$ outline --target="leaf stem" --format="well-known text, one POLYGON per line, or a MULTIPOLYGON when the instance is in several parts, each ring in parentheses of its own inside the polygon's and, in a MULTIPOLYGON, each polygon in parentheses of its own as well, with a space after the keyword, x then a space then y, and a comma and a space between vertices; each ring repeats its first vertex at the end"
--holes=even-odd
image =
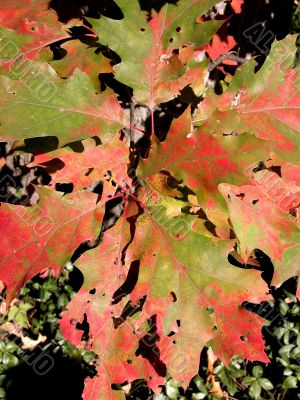
POLYGON ((146 214, 147 214, 158 233, 165 245, 175 262, 180 268, 181 264, 177 259, 173 253, 170 247, 165 238, 158 227, 156 222, 149 211, 147 210, 147 206, 139 198, 132 194, 129 194, 129 196, 133 198, 136 202, 140 203, 146 214))
POLYGON ((208 72, 210 72, 221 64, 224 62, 222 61, 229 60, 234 61, 241 64, 245 63, 247 60, 247 59, 240 57, 235 54, 231 53, 226 53, 228 54, 224 54, 219 57, 214 61, 209 64, 208 68, 208 72))

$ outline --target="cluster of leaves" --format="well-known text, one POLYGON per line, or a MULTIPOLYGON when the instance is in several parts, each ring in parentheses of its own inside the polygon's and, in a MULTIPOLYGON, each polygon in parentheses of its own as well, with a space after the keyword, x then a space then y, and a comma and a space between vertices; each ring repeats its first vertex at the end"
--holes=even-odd
MULTIPOLYGON (((234 356, 230 361, 227 367, 219 360, 213 360, 212 365, 208 367, 208 359, 207 348, 202 351, 200 369, 197 376, 193 378, 186 390, 179 383, 169 377, 159 397, 148 388, 143 380, 135 380, 127 391, 127 399, 180 400, 217 399, 221 396, 239 399, 295 399, 297 395, 297 381, 300 381, 300 347, 299 302, 293 293, 286 292, 290 290, 295 291, 297 283, 294 279, 284 283, 281 287, 273 293, 274 300, 260 305, 260 312, 268 321, 264 328, 263 333, 265 340, 265 349, 271 361, 269 365, 257 362, 251 363, 238 356, 234 356)), ((84 349, 78 350, 63 338, 59 329, 58 318, 59 314, 65 310, 65 303, 71 300, 78 288, 78 277, 73 276, 70 281, 70 271, 74 271, 70 264, 58 279, 51 276, 44 278, 37 277, 22 288, 17 300, 10 307, 8 315, 2 317, 2 325, 9 321, 13 322, 17 326, 23 326, 23 340, 27 337, 27 343, 33 341, 33 346, 29 351, 22 348, 14 335, 8 335, 7 331, 3 331, 0 353, 1 353, 0 366, 1 398, 6 398, 6 389, 11 384, 12 376, 10 369, 15 368, 24 362, 24 358, 32 358, 34 353, 35 339, 41 334, 47 337, 47 341, 41 344, 44 352, 53 356, 60 353, 68 360, 76 360, 85 374, 93 376, 93 364, 96 359, 92 353, 84 349), (12 317, 12 310, 18 310, 14 317, 12 317)), ((29 383, 31 388, 30 398, 35 398, 36 394, 40 395, 38 388, 32 388, 36 379, 29 383)), ((58 382, 51 382, 54 376, 49 376, 49 382, 55 386, 58 382)), ((70 389, 66 381, 65 391, 67 395, 70 389)), ((120 387, 114 387, 120 390, 127 389, 120 387)), ((24 396, 24 386, 21 390, 24 396)), ((58 398, 64 398, 64 393, 58 398)))
MULTIPOLYGON (((232 76, 223 68, 217 92, 210 86, 210 74, 220 63, 202 56, 204 51, 213 54, 214 38, 224 21, 214 18, 211 8, 218 5, 218 0, 180 0, 166 4, 157 11, 144 12, 137 0, 117 0, 90 17, 61 23, 45 0, 17 0, 1 5, 1 24, 2 59, 0 69, 0 105, 4 111, 1 116, 0 139, 10 143, 12 152, 32 152, 36 157, 27 168, 42 168, 50 180, 35 186, 36 197, 15 204, 3 195, 0 210, 2 232, 0 252, 1 260, 0 278, 6 283, 7 302, 11 302, 27 281, 46 268, 51 268, 57 275, 71 258, 84 275, 83 285, 64 313, 61 323, 63 334, 75 345, 82 345, 98 354, 98 376, 86 383, 84 395, 88 399, 120 397, 110 390, 113 385, 144 379, 156 393, 168 374, 186 388, 198 370, 200 349, 207 344, 225 364, 235 353, 252 361, 269 362, 261 334, 264 319, 242 306, 245 301, 257 303, 270 298, 269 290, 299 273, 299 220, 300 186, 299 143, 299 68, 295 67, 296 37, 289 36, 280 41, 274 40, 269 56, 258 72, 255 60, 234 59, 243 66, 232 76), (272 266, 262 263, 257 249, 271 257, 272 266), (164 109, 176 109, 165 117, 164 109), (90 328, 82 333, 84 322, 90 328)), ((265 386, 256 367, 253 381, 246 383, 254 394, 265 386)), ((40 325, 39 319, 31 322, 36 333, 58 317, 54 315, 40 325)), ((14 308, 9 318, 16 319, 19 311, 14 308)), ((236 1, 235 6, 238 10, 242 2, 236 1)), ((24 302, 23 312, 30 312, 24 302)))
MULTIPOLYGON (((293 399, 297 398, 300 376, 299 359, 300 339, 299 310, 299 302, 293 293, 287 293, 287 288, 295 290, 295 280, 286 281, 278 290, 273 293, 274 299, 260 305, 261 313, 268 321, 263 330, 265 341, 265 350, 271 360, 270 364, 255 362, 250 362, 238 356, 233 357, 227 367, 219 360, 214 362, 213 369, 209 369, 204 361, 200 367, 199 374, 194 378, 186 391, 179 387, 179 384, 171 379, 167 382, 163 397, 156 397, 163 400, 192 399, 209 399, 213 400, 221 396, 225 398, 248 399, 293 399), (215 385, 219 381, 220 387, 215 385)), ((134 394, 131 398, 144 398, 138 396, 134 394)))
POLYGON ((297 33, 299 31, 300 27, 300 13, 299 4, 295 3, 294 6, 294 10, 293 14, 292 21, 291 31, 297 33))
POLYGON ((33 281, 30 281, 22 288, 18 297, 18 301, 11 303, 8 313, 3 318, 9 322, 13 321, 23 328, 27 334, 36 335, 41 334, 47 336, 52 336, 57 332, 58 324, 61 312, 65 309, 72 297, 75 293, 73 288, 69 283, 69 279, 70 266, 66 267, 58 279, 50 275, 47 279, 37 278, 33 281))
POLYGON ((95 373, 95 365, 96 359, 93 353, 83 348, 78 349, 70 344, 63 336, 59 327, 59 318, 78 288, 78 278, 74 276, 73 268, 70 263, 63 271, 59 278, 51 276, 44 277, 38 276, 26 283, 15 300, 10 305, 7 313, 1 316, 0 332, 1 336, 0 363, 0 398, 14 398, 22 394, 23 398, 38 399, 43 388, 43 382, 39 382, 39 374, 33 373, 30 380, 26 383, 27 371, 32 371, 42 355, 49 355, 54 362, 49 367, 47 383, 55 387, 54 392, 44 393, 44 398, 61 398, 76 391, 77 386, 72 383, 74 377, 78 374, 82 384, 84 377, 93 377, 95 373), (69 372, 61 379, 61 383, 55 380, 63 365, 69 372), (20 386, 20 379, 23 383, 20 386), (52 369, 56 370, 50 373, 52 369))

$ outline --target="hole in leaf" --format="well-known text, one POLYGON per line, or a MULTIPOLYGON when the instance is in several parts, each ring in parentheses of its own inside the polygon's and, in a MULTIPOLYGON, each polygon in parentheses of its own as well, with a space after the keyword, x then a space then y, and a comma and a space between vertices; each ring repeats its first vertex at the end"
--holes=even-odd
POLYGON ((255 173, 260 171, 266 169, 264 162, 260 161, 256 167, 251 170, 255 173))
POLYGON ((275 173, 280 177, 282 177, 281 166, 273 166, 267 169, 269 169, 269 170, 275 173))
POLYGON ((120 302, 122 298, 131 293, 134 288, 136 284, 138 279, 140 266, 140 260, 136 260, 131 263, 131 264, 125 281, 122 286, 118 289, 117 289, 113 295, 113 299, 112 304, 116 304, 120 302))
POLYGON ((80 141, 77 141, 69 143, 65 146, 63 147, 67 147, 66 146, 72 149, 72 151, 73 151, 77 153, 82 153, 86 150, 85 149, 82 142, 80 141))
POLYGON ((90 330, 89 324, 88 322, 86 313, 84 313, 84 318, 82 322, 80 324, 79 321, 76 325, 76 329, 78 330, 82 330, 83 332, 81 339, 83 341, 88 341, 89 337, 89 328, 90 330))
POLYGON ((130 300, 128 301, 119 317, 113 317, 113 322, 115 330, 116 329, 125 322, 127 318, 132 316, 138 312, 142 311, 143 306, 146 300, 146 296, 144 296, 139 299, 137 303, 135 304, 130 300))
POLYGON ((43 168, 45 170, 50 174, 62 169, 65 165, 65 163, 59 159, 58 158, 54 158, 51 160, 40 164, 43 168))
POLYGON ((89 185, 89 190, 92 192, 101 196, 103 192, 103 185, 101 181, 97 182, 96 182, 90 186, 89 185))
POLYGON ((112 383, 111 385, 111 389, 114 390, 118 391, 123 389, 121 388, 128 385, 128 381, 127 380, 125 381, 120 384, 112 383))
POLYGON ((89 168, 87 172, 86 171, 85 176, 88 176, 93 172, 94 168, 90 167, 92 168, 89 168))
POLYGON ((157 345, 160 339, 160 337, 157 332, 157 316, 153 314, 147 321, 150 328, 146 334, 139 340, 139 346, 135 354, 137 356, 141 355, 141 356, 149 361, 159 376, 165 376, 166 372, 166 366, 160 358, 160 351, 157 345))
POLYGON ((171 291, 170 293, 170 297, 172 302, 176 302, 177 301, 177 297, 175 293, 176 292, 171 291))
POLYGON ((55 190, 60 192, 67 193, 72 193, 72 192, 74 188, 74 184, 72 183, 56 183, 55 186, 55 190))
POLYGON ((181 31, 181 27, 179 25, 176 29, 176 32, 180 32, 181 31))

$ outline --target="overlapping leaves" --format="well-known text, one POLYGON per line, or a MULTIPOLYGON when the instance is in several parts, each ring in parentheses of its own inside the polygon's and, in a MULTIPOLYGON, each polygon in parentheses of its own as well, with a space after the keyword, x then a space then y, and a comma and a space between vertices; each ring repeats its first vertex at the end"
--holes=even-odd
MULTIPOLYGON (((116 398, 122 394, 112 394, 110 386, 143 377, 155 391, 164 381, 167 371, 184 385, 197 373, 201 346, 209 343, 219 357, 226 361, 236 353, 253 360, 267 361, 260 332, 263 320, 241 307, 244 301, 257 302, 267 298, 268 287, 257 271, 235 267, 227 261, 233 250, 244 263, 248 263, 257 247, 270 256, 276 268, 273 285, 297 273, 299 233, 297 225, 298 191, 297 167, 299 118, 293 113, 298 110, 297 69, 293 69, 294 39, 276 42, 263 68, 255 75, 252 60, 238 71, 223 96, 218 96, 209 91, 191 118, 190 107, 173 122, 164 141, 157 141, 153 110, 162 102, 172 98, 195 79, 187 63, 183 63, 187 46, 200 46, 208 42, 221 23, 214 21, 203 23, 196 22, 216 1, 181 0, 175 5, 167 5, 148 21, 135 0, 115 0, 125 16, 120 20, 104 17, 97 20, 89 19, 101 42, 119 55, 122 61, 113 68, 115 78, 133 89, 134 101, 148 106, 152 113, 151 145, 147 158, 140 157, 118 131, 123 127, 134 129, 124 116, 115 94, 110 89, 95 94, 96 55, 83 44, 67 44, 72 62, 51 63, 58 73, 46 63, 27 61, 25 66, 39 77, 30 85, 22 68, 17 76, 18 59, 1 77, 1 139, 8 140, 52 136, 58 137, 60 146, 69 143, 67 147, 43 155, 43 140, 34 164, 45 168, 52 178, 48 188, 38 188, 39 204, 29 207, 1 204, 0 213, 3 232, 1 243, 1 277, 7 285, 8 298, 12 299, 23 283, 44 268, 61 269, 81 243, 89 241, 93 248, 80 256, 75 265, 84 273, 84 284, 62 318, 63 332, 74 343, 81 344, 82 332, 75 327, 86 318, 90 328, 87 344, 99 355, 98 377, 86 384, 85 399, 116 398), (293 202, 281 207, 263 178, 278 175, 287 193, 293 192, 293 202), (74 193, 62 195, 54 191, 57 183, 73 183, 74 193), (114 223, 107 223, 107 215, 114 202, 118 205, 114 223), (95 195, 84 189, 100 182, 102 190, 95 195), (83 63, 74 71, 74 54, 83 54, 83 63), (45 82, 55 89, 52 96, 45 90, 45 82), (278 55, 284 51, 284 63, 278 62, 278 55)), ((199 63, 199 76, 205 76, 205 67, 199 63)))
MULTIPOLYGON (((174 5, 167 3, 158 14, 153 14, 151 20, 147 22, 146 17, 141 11, 137 0, 117 0, 116 2, 123 11, 124 19, 117 21, 104 17, 92 22, 94 28, 103 44, 107 45, 121 57, 122 62, 114 67, 115 75, 118 80, 133 88, 135 100, 147 105, 152 109, 159 103, 169 100, 176 95, 183 86, 179 79, 186 73, 186 67, 181 61, 176 50, 184 46, 191 46, 195 48, 208 42, 221 25, 222 21, 213 21, 198 23, 197 18, 206 12, 219 1, 213 0, 199 0, 195 1, 183 0, 174 5), (143 43, 142 47, 136 44, 143 43)), ((185 86, 192 82, 184 82, 185 86)))

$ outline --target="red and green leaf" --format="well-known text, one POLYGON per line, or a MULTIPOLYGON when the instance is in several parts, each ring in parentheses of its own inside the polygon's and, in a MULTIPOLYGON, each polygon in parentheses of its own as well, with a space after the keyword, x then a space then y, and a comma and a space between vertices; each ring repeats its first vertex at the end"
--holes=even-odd
POLYGON ((299 143, 298 134, 300 128, 299 119, 300 98, 299 89, 299 67, 293 68, 295 55, 295 37, 289 37, 279 42, 274 42, 270 54, 265 63, 258 73, 254 73, 255 64, 253 61, 246 64, 234 77, 232 82, 224 94, 219 99, 216 95, 206 99, 208 105, 202 104, 195 118, 195 125, 201 125, 206 119, 217 128, 221 125, 223 131, 229 130, 239 133, 249 132, 264 140, 274 142, 274 149, 283 159, 287 157, 289 161, 297 161, 299 143), (218 106, 216 111, 211 106, 213 101, 217 102, 218 106))
MULTIPOLYGON (((92 350, 101 348, 100 372, 103 367, 101 359, 105 359, 111 383, 124 383, 124 374, 118 375, 120 368, 115 374, 113 365, 124 365, 124 354, 135 354, 140 362, 146 358, 152 367, 152 373, 145 371, 143 376, 153 388, 165 376, 167 364, 169 373, 186 386, 197 370, 200 356, 197 350, 208 343, 212 343, 217 355, 227 362, 236 351, 247 358, 267 361, 260 332, 263 321, 253 314, 241 309, 241 302, 246 298, 250 301, 259 301, 266 298, 267 287, 258 274, 234 267, 225 259, 235 242, 231 240, 221 240, 211 236, 207 237, 198 232, 197 216, 182 215, 181 208, 184 203, 144 185, 138 197, 130 194, 127 200, 123 220, 104 234, 104 239, 98 248, 88 253, 76 264, 87 278, 78 298, 74 298, 63 320, 63 329, 68 338, 78 339, 80 335, 75 328, 75 322, 81 322, 84 311, 94 331, 94 319, 97 315, 99 329, 91 335, 92 350), (125 331, 136 337, 136 343, 130 339, 113 350, 114 358, 110 357, 112 349, 108 343, 104 346, 103 339, 108 331, 113 339, 120 328, 120 339, 125 331), (88 294, 93 288, 96 293, 95 297, 88 294), (233 332, 228 336, 224 334, 228 331, 233 332)), ((140 371, 129 365, 126 380, 131 381, 133 371, 140 371)), ((105 376, 102 371, 99 378, 103 380, 105 376)))
POLYGON ((99 233, 103 215, 103 209, 97 202, 97 195, 87 192, 78 192, 65 197, 61 194, 45 188, 40 188, 38 192, 40 200, 37 205, 29 207, 2 203, 0 209, 0 219, 2 228, 1 243, 1 277, 7 286, 7 300, 12 300, 23 285, 26 282, 42 270, 46 268, 61 269, 69 259, 78 246, 86 240, 94 240, 99 233), (80 201, 82 197, 84 201, 80 201))
POLYGON ((86 384, 84 399, 121 398, 121 393, 111 392, 111 385, 143 378, 156 393, 168 373, 186 386, 198 370, 201 346, 211 345, 216 355, 226 362, 235 354, 254 360, 267 362, 261 332, 263 320, 242 307, 244 301, 257 302, 268 298, 268 288, 258 271, 235 267, 229 263, 228 256, 235 250, 245 264, 255 249, 265 252, 272 260, 275 270, 272 284, 277 285, 298 272, 299 258, 299 116, 298 68, 293 68, 295 48, 293 37, 276 43, 262 68, 255 74, 253 61, 246 63, 235 75, 221 97, 204 87, 204 78, 207 74, 207 62, 197 63, 195 49, 208 43, 221 25, 220 21, 197 22, 217 1, 183 0, 165 6, 148 20, 135 0, 115 0, 125 17, 118 20, 102 16, 99 20, 89 19, 102 44, 119 55, 122 60, 113 67, 114 79, 132 88, 134 100, 149 107, 152 115, 151 143, 147 158, 139 157, 135 148, 118 137, 123 126, 133 128, 126 120, 115 93, 110 88, 100 93, 96 88, 98 72, 111 72, 109 62, 93 49, 78 41, 63 43, 68 55, 61 60, 46 62, 39 50, 68 31, 67 26, 60 24, 44 1, 24 1, 19 10, 12 6, 2 7, 6 19, 4 39, 9 38, 28 59, 36 57, 37 61, 2 55, 5 63, 10 60, 9 68, 1 69, 1 140, 14 141, 40 137, 41 148, 31 166, 42 166, 52 179, 48 187, 37 187, 40 202, 29 207, 1 203, 1 277, 7 286, 8 300, 12 300, 26 281, 45 268, 62 269, 80 244, 89 241, 98 246, 82 254, 75 263, 85 276, 83 286, 71 302, 62 319, 62 330, 72 343, 93 349, 98 355, 98 376, 86 384), (158 105, 173 98, 188 84, 202 98, 192 115, 190 108, 173 121, 164 141, 157 140, 154 111, 158 105), (101 224, 112 198, 122 201, 121 215, 109 230, 101 224), (46 154, 41 137, 57 136, 61 148, 46 154), (55 183, 73 183, 75 192, 64 196, 54 191, 55 183), (83 344, 81 331, 75 328, 86 316, 90 327, 89 340, 83 344), (100 182, 104 185, 101 197, 83 189, 100 182), (29 15, 25 17, 24 8, 31 5, 29 15))
MULTIPOLYGON (((115 75, 119 81, 133 88, 135 99, 139 102, 147 105, 153 110, 156 104, 172 99, 184 87, 177 82, 185 74, 186 68, 175 49, 181 50, 182 46, 192 46, 196 47, 208 42, 222 23, 218 21, 211 21, 204 23, 196 23, 197 18, 209 10, 218 1, 214 0, 180 0, 176 5, 170 4, 165 5, 159 13, 153 13, 151 20, 147 24, 146 15, 141 12, 137 0, 117 0, 116 2, 124 13, 124 18, 120 20, 114 20, 104 17, 98 20, 90 20, 102 43, 107 45, 121 57, 121 62, 114 67, 115 75), (143 46, 137 46, 136 43, 143 43, 143 46)), ((193 81, 185 82, 186 86, 193 81)))
POLYGON ((76 152, 69 147, 65 147, 46 154, 41 154, 35 157, 35 160, 28 166, 41 166, 52 176, 51 185, 53 186, 58 183, 72 183, 75 189, 86 188, 98 181, 102 181, 105 187, 102 195, 102 199, 114 193, 105 192, 108 185, 110 192, 116 190, 110 183, 106 184, 105 180, 112 182, 116 182, 119 186, 124 181, 129 181, 127 174, 128 152, 128 147, 120 140, 115 138, 107 143, 96 146, 94 139, 87 139, 82 142, 83 152, 76 152))
POLYGON ((0 136, 1 140, 15 140, 27 138, 51 136, 57 136, 60 146, 70 142, 98 135, 102 141, 106 142, 113 138, 124 124, 123 111, 112 91, 108 89, 101 93, 95 91, 92 81, 86 74, 78 70, 66 81, 59 78, 53 69, 47 63, 26 62, 14 63, 14 68, 10 72, 10 78, 0 75, 0 106, 3 111, 9 108, 10 112, 3 112, 1 117, 0 136))
POLYGON ((49 8, 49 0, 14 0, 2 2, 0 10, 1 40, 2 44, 1 53, 1 61, 0 65, 10 67, 13 61, 21 57, 27 59, 34 59, 40 51, 44 47, 61 40, 70 38, 68 31, 70 27, 81 24, 80 20, 72 20, 67 24, 63 24, 59 22, 55 11, 49 8))
POLYGON ((60 48, 68 53, 61 59, 52 61, 51 66, 56 70, 60 77, 65 78, 71 77, 75 70, 79 69, 90 77, 94 84, 95 90, 99 89, 99 82, 98 75, 101 73, 108 73, 112 72, 112 67, 109 60, 103 56, 98 47, 91 47, 82 43, 78 40, 72 40, 62 44, 60 48))

